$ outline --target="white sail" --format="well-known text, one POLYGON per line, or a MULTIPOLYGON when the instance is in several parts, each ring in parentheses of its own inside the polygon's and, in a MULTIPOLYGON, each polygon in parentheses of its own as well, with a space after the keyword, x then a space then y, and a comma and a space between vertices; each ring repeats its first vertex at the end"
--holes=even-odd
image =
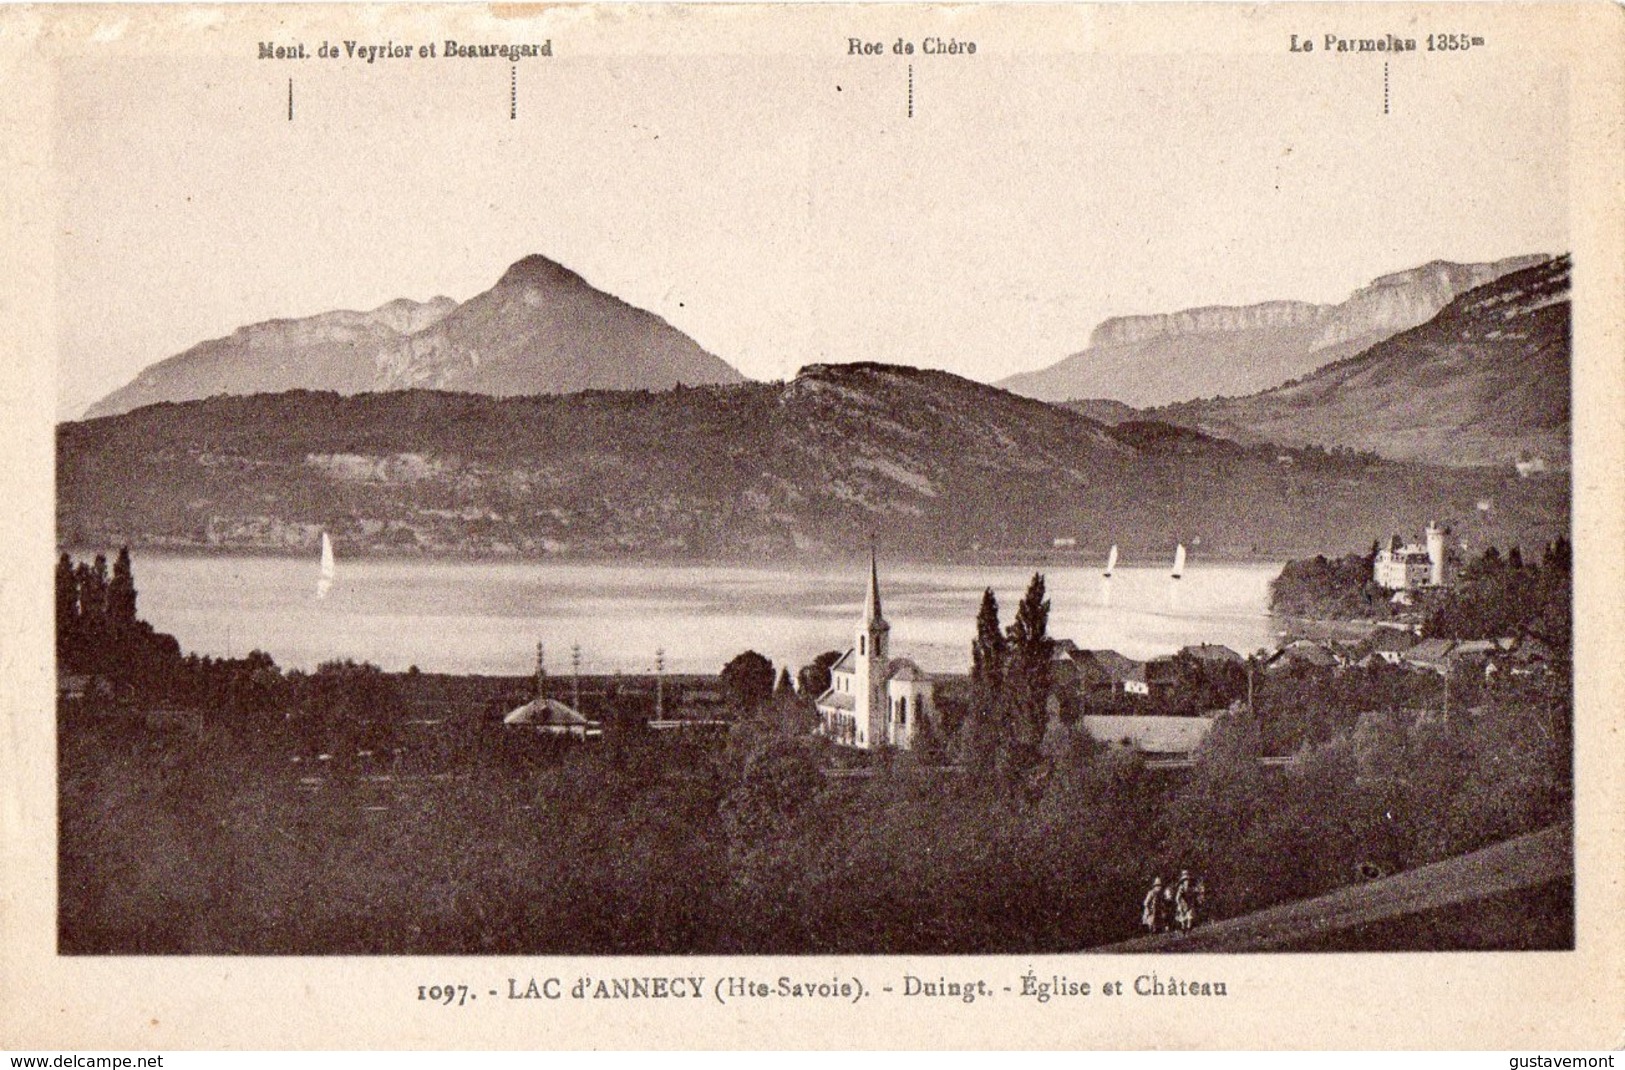
POLYGON ((1180 578, 1185 568, 1186 558, 1186 548, 1181 542, 1177 547, 1173 565, 1172 577, 1176 579, 1180 578))
POLYGON ((336 564, 331 539, 327 533, 323 531, 320 571, 317 587, 317 598, 325 598, 329 592, 336 577, 336 564))
POLYGON ((1115 569, 1118 558, 1118 546, 1114 543, 1110 549, 1104 575, 1110 577, 1115 569))

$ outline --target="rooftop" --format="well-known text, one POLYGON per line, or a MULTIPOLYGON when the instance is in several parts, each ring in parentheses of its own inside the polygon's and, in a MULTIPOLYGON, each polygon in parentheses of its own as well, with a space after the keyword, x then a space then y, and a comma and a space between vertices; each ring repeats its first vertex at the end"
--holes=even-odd
POLYGON ((545 727, 587 727, 595 724, 578 711, 563 703, 552 699, 537 699, 523 705, 510 712, 503 719, 504 725, 520 725, 545 727))

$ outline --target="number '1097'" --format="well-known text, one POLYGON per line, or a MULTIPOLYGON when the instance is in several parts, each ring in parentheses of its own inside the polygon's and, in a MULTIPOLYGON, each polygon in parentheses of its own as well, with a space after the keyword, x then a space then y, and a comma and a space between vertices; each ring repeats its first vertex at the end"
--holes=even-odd
POLYGON ((469 997, 467 985, 448 985, 418 985, 418 1000, 423 1001, 431 1001, 440 1003, 448 1006, 453 1005, 462 1006, 469 997))

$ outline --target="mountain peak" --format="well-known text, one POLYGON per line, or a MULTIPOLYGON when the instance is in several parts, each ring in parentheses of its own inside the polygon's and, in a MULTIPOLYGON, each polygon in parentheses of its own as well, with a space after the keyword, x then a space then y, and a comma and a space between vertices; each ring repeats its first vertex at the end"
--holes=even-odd
POLYGON ((579 274, 541 254, 532 254, 522 258, 509 267, 498 282, 498 287, 517 287, 521 286, 547 288, 589 285, 579 274))

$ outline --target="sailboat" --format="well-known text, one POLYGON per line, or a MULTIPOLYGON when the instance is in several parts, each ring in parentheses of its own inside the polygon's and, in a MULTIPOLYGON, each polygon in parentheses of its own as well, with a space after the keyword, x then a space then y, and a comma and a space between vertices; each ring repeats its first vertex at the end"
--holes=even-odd
POLYGON ((336 564, 331 540, 328 534, 324 531, 322 535, 322 544, 320 570, 317 586, 317 595, 319 599, 326 597, 332 586, 336 576, 336 564))
POLYGON ((1118 546, 1114 543, 1110 549, 1104 573, 1107 578, 1111 577, 1115 569, 1118 557, 1118 546))
POLYGON ((1177 546, 1173 564, 1172 578, 1176 580, 1180 579, 1185 568, 1186 558, 1187 553, 1184 544, 1180 542, 1177 546))

